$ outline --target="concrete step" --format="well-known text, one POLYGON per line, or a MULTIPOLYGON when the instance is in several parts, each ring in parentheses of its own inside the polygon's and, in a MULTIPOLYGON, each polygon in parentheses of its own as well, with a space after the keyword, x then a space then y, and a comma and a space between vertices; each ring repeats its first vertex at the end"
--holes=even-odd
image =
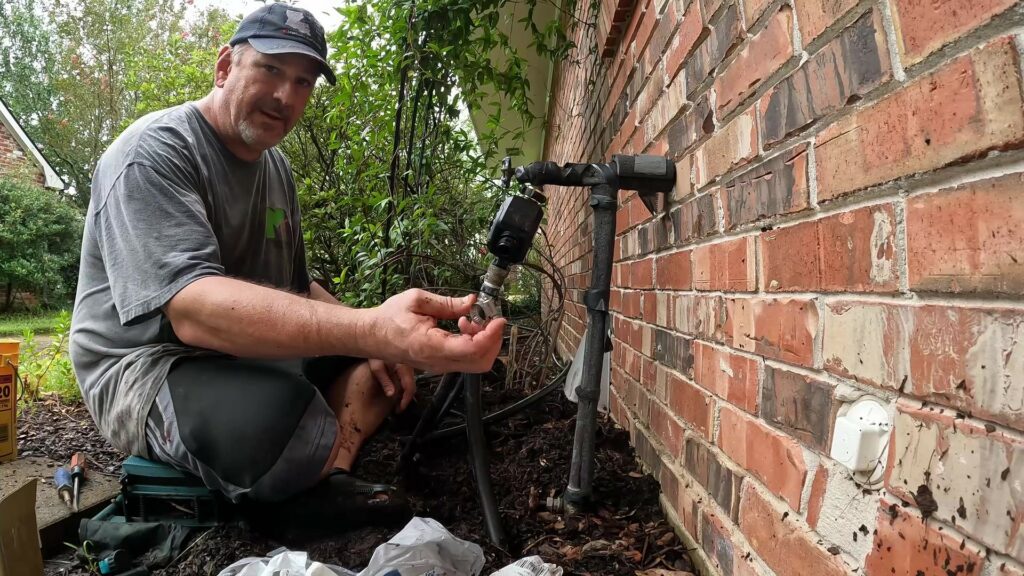
POLYGON ((60 499, 53 481, 54 472, 62 463, 43 457, 23 457, 0 465, 0 499, 33 478, 38 478, 37 489, 36 516, 44 557, 66 549, 64 542, 77 543, 77 527, 80 519, 94 516, 120 492, 120 484, 117 478, 87 471, 85 483, 80 487, 80 511, 76 514, 60 499))

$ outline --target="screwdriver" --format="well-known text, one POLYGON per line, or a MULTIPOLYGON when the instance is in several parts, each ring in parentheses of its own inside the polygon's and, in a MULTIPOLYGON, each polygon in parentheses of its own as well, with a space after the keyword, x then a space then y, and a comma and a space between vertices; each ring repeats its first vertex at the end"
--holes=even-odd
POLYGON ((73 507, 72 495, 73 485, 69 471, 65 467, 61 466, 56 469, 54 480, 59 495, 66 505, 73 507))
POLYGON ((81 485, 84 481, 86 466, 86 457, 82 452, 77 452, 71 457, 70 468, 71 466, 70 475, 73 482, 73 508, 74 512, 79 512, 79 498, 81 485))

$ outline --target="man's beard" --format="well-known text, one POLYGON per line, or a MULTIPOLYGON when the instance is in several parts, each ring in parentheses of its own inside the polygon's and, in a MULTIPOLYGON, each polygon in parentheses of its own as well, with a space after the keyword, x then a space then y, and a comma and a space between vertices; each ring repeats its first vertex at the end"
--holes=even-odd
POLYGON ((249 119, 243 119, 238 126, 240 136, 245 143, 253 147, 260 147, 263 143, 261 138, 262 131, 255 127, 249 119))

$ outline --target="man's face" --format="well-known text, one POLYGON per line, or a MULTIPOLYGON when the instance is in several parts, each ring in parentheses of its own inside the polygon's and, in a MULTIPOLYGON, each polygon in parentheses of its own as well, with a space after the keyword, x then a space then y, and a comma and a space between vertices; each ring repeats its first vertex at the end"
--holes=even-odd
POLYGON ((249 47, 241 55, 235 54, 229 67, 224 74, 218 74, 217 85, 222 88, 228 105, 230 125, 246 146, 256 151, 262 151, 277 145, 295 125, 302 115, 320 71, 319 64, 310 57, 299 54, 263 54, 249 47))

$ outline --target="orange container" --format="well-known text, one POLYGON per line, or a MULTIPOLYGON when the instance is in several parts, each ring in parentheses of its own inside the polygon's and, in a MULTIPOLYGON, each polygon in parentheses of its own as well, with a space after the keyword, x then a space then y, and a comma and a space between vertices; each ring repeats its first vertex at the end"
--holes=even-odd
POLYGON ((0 463, 14 460, 17 455, 16 412, 18 391, 16 373, 19 358, 20 342, 16 340, 0 340, 0 463))

